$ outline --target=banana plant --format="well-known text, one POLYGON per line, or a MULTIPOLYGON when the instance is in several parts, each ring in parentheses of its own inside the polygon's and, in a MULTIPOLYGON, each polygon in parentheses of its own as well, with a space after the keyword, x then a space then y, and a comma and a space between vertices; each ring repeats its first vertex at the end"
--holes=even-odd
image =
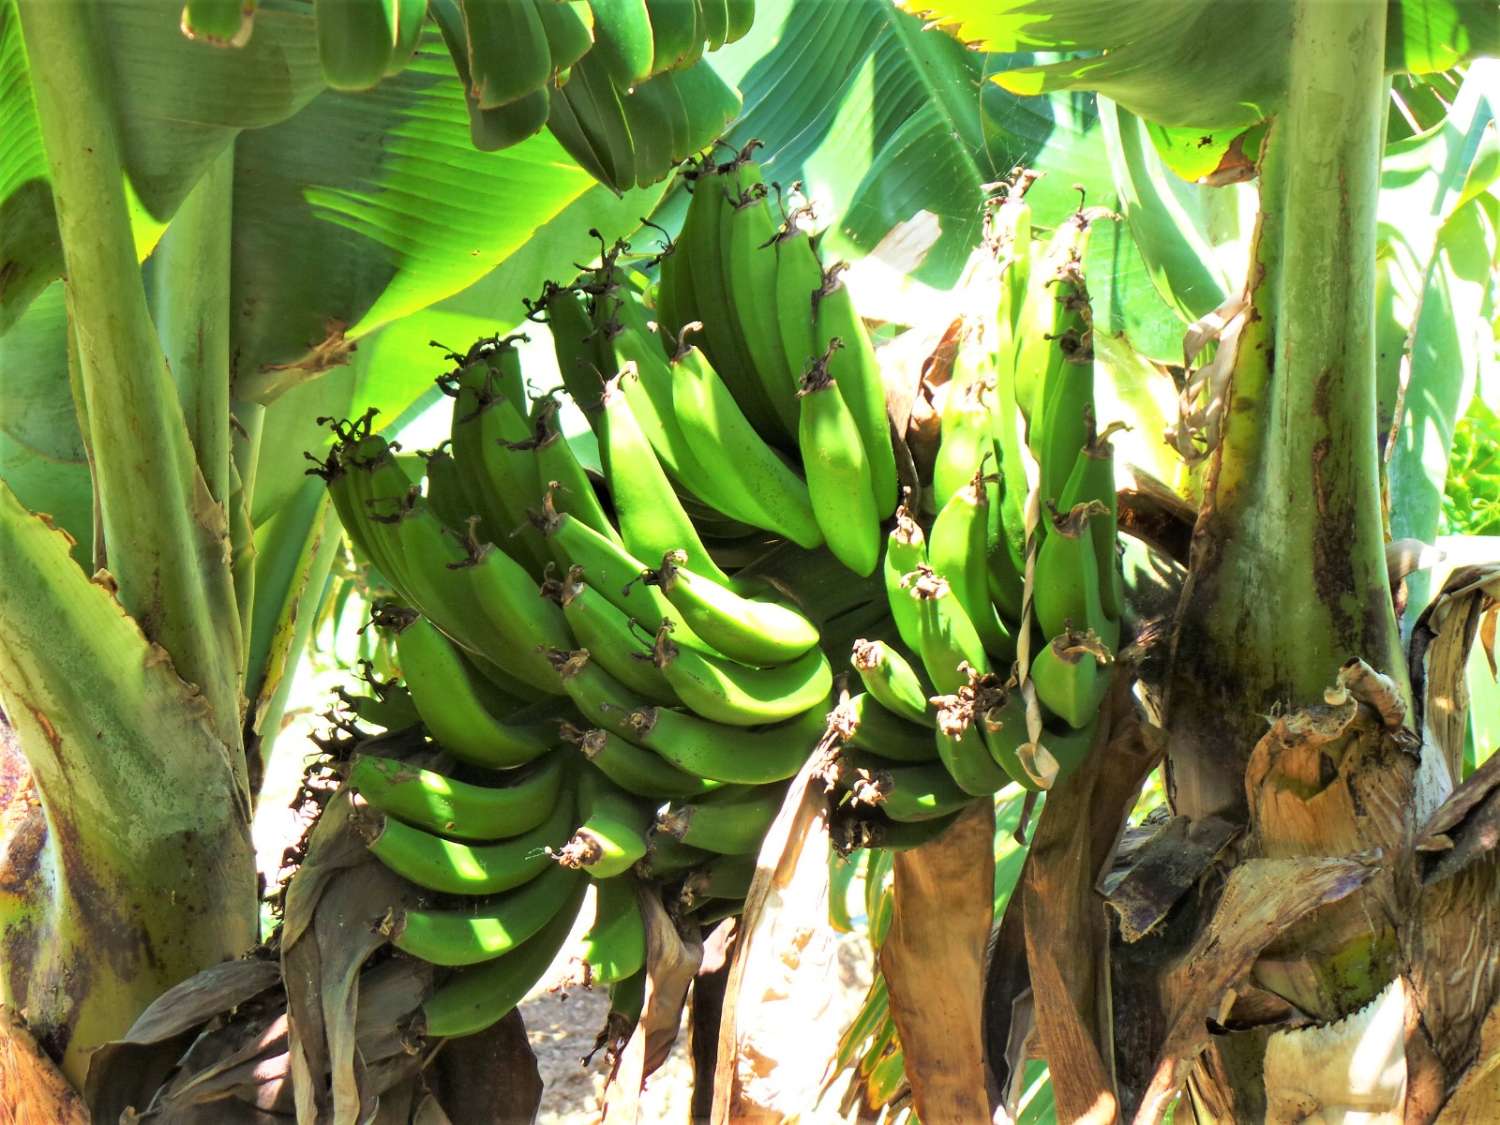
MULTIPOLYGON (((1227 275, 1170 189, 1155 202, 1122 190, 1123 207, 1156 288, 1195 317, 1218 301, 1214 379, 1189 385, 1183 412, 1202 423, 1195 455, 1206 463, 1183 591, 1170 622, 1164 701, 1147 726, 1165 756, 1172 821, 1156 844, 1167 849, 1178 832, 1201 842, 1193 885, 1152 874, 1150 846, 1103 903, 1089 893, 1065 907, 1069 887, 1094 887, 1114 848, 1070 855, 1048 848, 1085 809, 1117 826, 1129 763, 1089 771, 1093 789, 1050 793, 1023 883, 1050 894, 1024 903, 1035 1032, 1061 1118, 1160 1120, 1180 1094, 1199 1118, 1254 1120, 1375 1110, 1407 1119, 1480 1112, 1493 1059, 1477 1028, 1497 997, 1471 970, 1496 954, 1479 901, 1495 894, 1493 857, 1435 869, 1409 841, 1464 830, 1464 812, 1488 783, 1463 781, 1461 741, 1432 730, 1436 666, 1425 642, 1453 587, 1426 613, 1387 562, 1389 537, 1433 540, 1453 423, 1465 409, 1477 366, 1492 361, 1495 255, 1492 72, 1500 31, 1493 6, 1440 0, 1226 4, 969 3, 964 0, 915 0, 907 5, 963 41, 993 51, 1060 51, 1062 59, 1015 66, 992 77, 1013 94, 1089 91, 1110 99, 1116 169, 1138 188, 1153 162, 1202 185, 1253 183, 1259 197, 1246 270, 1227 275), (1412 84, 1459 67, 1435 122, 1417 122, 1409 96, 1393 108, 1391 74, 1412 84), (1351 1058, 1379 1043, 1401 1080, 1367 1088, 1351 1058), (1477 943, 1478 960, 1438 949, 1458 931, 1477 943), (1144 900, 1165 894, 1145 931, 1130 926, 1144 900), (1451 879, 1476 879, 1472 900, 1451 879), (1058 951, 1068 934, 1085 949, 1058 951), (1399 108, 1407 127, 1386 131, 1399 108)), ((1020 1034, 1008 1010, 1014 988, 991 1000, 997 1033, 1020 1034)), ((1000 1081, 1025 1058, 991 1044, 1000 1081)))
POLYGON ((236 19, 253 14, 253 34, 216 35, 208 4, 155 0, 84 4, 0 2, 0 114, 6 122, 6 158, 0 162, 0 363, 6 387, 0 421, 0 565, 7 576, 0 615, 0 728, 4 733, 5 878, 0 904, 0 1002, 16 1010, 80 1087, 90 1050, 121 1033, 165 987, 256 944, 258 896, 249 827, 260 774, 341 535, 321 483, 305 475, 306 459, 329 440, 314 419, 380 405, 395 420, 430 390, 431 339, 459 344, 512 329, 526 313, 520 299, 588 255, 590 226, 614 236, 634 228, 662 191, 603 188, 545 131, 499 153, 473 147, 465 93, 435 25, 410 40, 410 58, 367 93, 330 89, 313 9, 296 4, 232 5, 236 19))

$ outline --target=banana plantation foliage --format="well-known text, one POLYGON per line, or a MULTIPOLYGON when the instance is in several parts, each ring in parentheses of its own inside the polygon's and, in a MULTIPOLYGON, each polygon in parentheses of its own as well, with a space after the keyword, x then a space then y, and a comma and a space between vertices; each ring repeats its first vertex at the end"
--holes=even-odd
POLYGON ((557 973, 605 998, 603 1122, 643 1121, 643 1084, 690 1038, 695 1121, 1492 1122, 1500 1111, 1500 653, 1500 317, 1500 6, 1479 0, 0 0, 0 1118, 47 1121, 482 1123, 533 1120, 546 1100, 522 1004, 557 973), (343 683, 310 744, 288 722, 314 653, 343 683), (833 1015, 837 944, 856 942, 874 981, 851 1021, 833 1015), (255 849, 288 772, 300 776, 285 837, 255 849))

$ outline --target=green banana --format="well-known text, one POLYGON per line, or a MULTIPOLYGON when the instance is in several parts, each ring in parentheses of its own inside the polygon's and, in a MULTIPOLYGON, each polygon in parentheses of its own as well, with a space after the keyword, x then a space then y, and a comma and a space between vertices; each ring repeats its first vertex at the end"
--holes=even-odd
POLYGON ((1046 637, 1056 636, 1070 627, 1094 631, 1111 650, 1118 644, 1119 622, 1108 617, 1103 608, 1098 561, 1089 524, 1093 519, 1107 516, 1109 510, 1099 500, 1077 504, 1066 514, 1052 512, 1046 537, 1037 553, 1032 606, 1036 621, 1046 637))
POLYGON ((653 70, 657 73, 691 64, 701 57, 703 42, 698 32, 695 0, 645 0, 652 32, 653 48, 653 70))
POLYGON ((725 82, 707 60, 701 60, 671 75, 678 94, 688 113, 689 124, 687 146, 682 155, 686 157, 705 148, 724 132, 730 123, 740 112, 742 100, 738 90, 725 82))
POLYGON ((1002 698, 992 694, 977 717, 980 734, 992 758, 1012 780, 1029 790, 1038 791, 1044 787, 1022 758, 1020 752, 1029 740, 1025 700, 1018 690, 1009 690, 1002 698))
POLYGON ((902 642, 913 652, 920 652, 920 635, 917 604, 904 579, 928 562, 925 535, 906 505, 897 507, 894 527, 888 536, 883 563, 883 578, 892 617, 902 642))
POLYGON ((757 855, 748 853, 743 855, 717 855, 687 876, 679 893, 679 903, 684 910, 691 910, 709 898, 744 899, 748 893, 757 868, 757 855))
MULTIPOLYGON (((1044 389, 1053 379, 1053 373, 1084 348, 1081 330, 1086 328, 1087 296, 1082 284, 1081 269, 1088 227, 1087 214, 1080 210, 1060 224, 1045 247, 1034 244, 1026 265, 1026 289, 1017 317, 1014 391, 1017 404, 1028 425, 1028 434, 1035 450, 1035 435, 1040 434, 1044 389)), ((1058 471, 1066 475, 1071 461, 1058 471)))
POLYGON ((201 39, 218 46, 241 47, 248 41, 253 29, 253 19, 256 8, 256 0, 187 0, 181 11, 180 26, 183 34, 190 39, 201 39))
POLYGON ((390 66, 398 34, 398 6, 395 0, 314 0, 318 52, 324 81, 336 90, 363 90, 376 86, 390 66))
POLYGON ((892 761, 923 762, 938 757, 931 726, 918 726, 885 709, 868 693, 859 693, 840 704, 830 719, 845 744, 892 761))
MULTIPOLYGON (((690 567, 684 552, 670 551, 664 555, 659 569, 646 573, 645 584, 659 589, 669 603, 669 607, 693 635, 732 659, 755 666, 770 666, 791 662, 818 645, 819 629, 801 613, 780 604, 743 597, 690 567)), ((683 632, 679 628, 676 639, 684 644, 683 632)))
POLYGON ((576 914, 580 877, 576 872, 554 866, 519 888, 490 901, 475 903, 458 910, 408 910, 396 912, 383 926, 389 930, 391 943, 403 952, 435 965, 457 967, 489 961, 507 954, 541 931, 554 918, 571 905, 576 914))
POLYGON ((598 533, 619 542, 618 533, 606 513, 590 478, 556 423, 556 407, 555 403, 545 408, 540 425, 543 432, 535 451, 540 483, 550 492, 559 511, 565 512, 580 520, 598 533))
MULTIPOLYGON (((621 100, 620 92, 610 80, 606 67, 595 48, 571 67, 569 79, 552 98, 552 110, 548 124, 555 138, 595 178, 620 193, 636 185, 634 142, 621 100)), ((596 42, 600 30, 596 21, 596 42)))
POLYGON ((535 306, 544 316, 554 343, 554 351, 564 387, 592 425, 598 416, 603 389, 604 370, 608 363, 603 354, 602 339, 588 313, 585 296, 577 289, 548 283, 535 306))
POLYGON ((1030 678, 1035 687, 1038 702, 1074 729, 1086 728, 1096 719, 1109 685, 1113 655, 1093 632, 1070 630, 1058 634, 1038 652, 1031 665, 1030 678))
POLYGON ((560 597, 564 615, 578 643, 607 671, 629 690, 654 703, 673 705, 681 702, 674 688, 653 661, 652 636, 613 605, 600 593, 582 580, 582 567, 572 567, 560 587, 560 597))
POLYGON ((605 389, 600 441, 601 453, 622 537, 629 550, 638 557, 659 558, 666 552, 678 549, 685 551, 694 570, 717 581, 730 581, 712 559, 677 497, 620 388, 620 376, 610 380, 605 389))
POLYGON ((557 862, 565 867, 582 869, 597 880, 608 880, 626 871, 646 854, 647 846, 646 834, 651 824, 651 810, 636 798, 615 786, 599 770, 587 769, 580 772, 578 787, 579 812, 583 822, 569 841, 554 854, 557 862))
POLYGON ((687 804, 675 804, 657 818, 657 829, 683 842, 718 854, 741 855, 757 851, 762 838, 780 809, 785 793, 785 786, 766 785, 720 791, 687 804))
POLYGON ((432 511, 447 529, 460 533, 466 531, 470 517, 475 515, 452 456, 445 449, 437 449, 426 455, 427 500, 432 511))
POLYGON ((798 439, 814 513, 832 554, 859 576, 871 575, 880 557, 880 514, 871 490, 871 466, 857 423, 832 376, 826 356, 814 362, 802 384, 798 439))
POLYGON ((696 868, 713 859, 714 853, 685 844, 671 836, 653 829, 648 841, 648 854, 637 867, 646 877, 662 881, 669 881, 688 869, 696 868))
POLYGON ((868 335, 853 306, 852 299, 840 276, 847 263, 836 263, 825 272, 818 293, 813 299, 815 348, 825 357, 830 378, 837 384, 858 432, 868 467, 867 487, 871 490, 878 521, 891 513, 898 501, 898 486, 890 421, 887 412, 883 378, 868 335))
POLYGON ((814 300, 823 285, 823 273, 809 235, 797 224, 803 209, 793 212, 776 236, 775 312, 782 350, 789 373, 799 383, 820 353, 814 331, 814 300))
POLYGON ((643 970, 610 986, 610 1011, 607 1023, 620 1029, 613 1034, 616 1042, 626 1042, 638 1023, 644 1006, 644 993, 647 973, 643 970))
POLYGON ((503 786, 480 785, 464 782, 435 771, 417 768, 388 757, 357 755, 349 772, 349 783, 371 807, 421 829, 459 840, 475 841, 496 840, 525 833, 541 825, 557 802, 563 773, 563 756, 554 753, 503 786))
POLYGON ((965 665, 980 675, 990 671, 990 661, 977 632, 945 578, 923 564, 903 579, 917 607, 918 644, 916 648, 931 682, 940 694, 951 694, 970 683, 965 665))
POLYGON ((686 713, 648 705, 633 696, 583 652, 552 653, 570 697, 589 720, 639 746, 652 750, 675 767, 701 778, 737 784, 761 784, 788 779, 798 771, 820 736, 824 725, 821 711, 816 707, 787 722, 752 730, 715 723, 686 713))
POLYGON ((474 1034, 489 1027, 509 1013, 543 975, 568 940, 587 881, 579 880, 571 908, 563 908, 538 932, 510 953, 487 963, 457 971, 422 1006, 422 1030, 430 1037, 453 1037, 474 1034))
POLYGON ((974 627, 987 652, 1000 662, 1012 661, 1016 652, 1016 640, 1011 630, 999 616, 990 599, 987 559, 988 490, 991 483, 980 467, 966 486, 955 492, 938 514, 928 538, 928 557, 930 565, 939 573, 949 576, 954 596, 974 627))
POLYGON ((877 847, 893 851, 901 851, 921 846, 938 838, 961 815, 961 811, 955 811, 944 816, 926 820, 906 822, 897 822, 883 816, 860 817, 857 823, 858 834, 854 840, 855 846, 872 848, 877 847))
POLYGON ((549 95, 545 88, 537 89, 509 104, 490 109, 482 109, 475 95, 469 65, 468 37, 463 15, 456 0, 429 0, 428 7, 441 33, 464 91, 472 142, 480 151, 494 151, 511 146, 538 132, 547 124, 549 113, 549 95))
POLYGON ((1112 619, 1120 618, 1123 608, 1123 582, 1117 550, 1117 496, 1114 477, 1113 451, 1109 436, 1120 424, 1112 424, 1101 434, 1096 434, 1092 410, 1085 409, 1085 422, 1088 438, 1063 486, 1058 505, 1060 510, 1067 511, 1081 502, 1096 501, 1104 505, 1106 511, 1090 520, 1089 528, 1100 577, 1100 597, 1105 614, 1112 619))
POLYGON ((950 695, 934 697, 939 710, 936 741, 939 758, 959 788, 974 796, 983 796, 997 792, 1012 780, 1010 775, 992 756, 981 731, 981 717, 999 700, 1003 689, 988 675, 971 672, 969 683, 950 695))
POLYGON ((727 26, 725 43, 734 43, 747 34, 753 25, 755 14, 755 0, 727 0, 727 26))
POLYGON ((954 363, 954 377, 949 383, 942 416, 941 441, 933 467, 932 493, 935 506, 940 511, 959 490, 967 486, 982 463, 993 456, 994 380, 986 371, 991 366, 989 353, 985 352, 982 359, 976 359, 972 353, 981 350, 978 341, 972 335, 961 342, 954 363), (960 382, 961 366, 976 368, 960 382))
POLYGON ((420 723, 420 716, 412 702, 409 692, 402 685, 394 683, 379 684, 372 682, 374 694, 356 696, 348 694, 342 687, 335 689, 344 705, 350 709, 361 723, 377 726, 393 732, 408 729, 420 723))
POLYGON ((466 31, 471 89, 480 109, 491 109, 506 105, 543 87, 550 78, 553 68, 549 44, 537 6, 532 0, 460 0, 466 31))
POLYGON ((534 830, 497 844, 467 844, 454 841, 409 826, 381 814, 365 814, 358 823, 370 851, 392 871, 420 887, 441 893, 464 895, 494 895, 529 882, 553 866, 547 850, 565 837, 574 823, 573 794, 565 789, 546 820, 534 830))
POLYGON ((924 821, 944 817, 965 807, 976 798, 956 785, 943 764, 936 762, 920 764, 896 765, 872 756, 857 755, 844 762, 843 783, 855 803, 877 807, 892 820, 900 822, 924 821))
POLYGON ((779 420, 782 432, 789 437, 797 432, 798 414, 797 394, 800 372, 793 372, 782 349, 774 302, 777 262, 773 245, 777 232, 765 200, 767 192, 759 167, 748 158, 759 141, 751 141, 725 169, 727 201, 720 211, 720 271, 725 280, 725 295, 753 374, 779 420))
MULTIPOLYGON (((555 543, 572 565, 582 567, 584 580, 629 618, 636 620, 653 637, 665 618, 677 618, 678 612, 664 594, 643 580, 651 571, 621 546, 606 538, 573 517, 557 511, 548 495, 534 520, 544 536, 555 543)), ((678 643, 689 643, 690 628, 679 626, 678 643)))
POLYGON ((585 968, 585 984, 613 984, 629 979, 644 969, 646 954, 646 928, 640 905, 637 881, 628 874, 597 882, 594 920, 582 940, 579 957, 585 968))
POLYGON ((722 783, 697 777, 673 766, 652 751, 638 747, 613 732, 600 728, 584 731, 564 723, 561 737, 574 743, 585 758, 618 787, 637 796, 658 800, 694 797, 722 787, 722 783))
POLYGON ((688 108, 683 102, 675 73, 667 71, 636 87, 624 103, 629 116, 633 135, 641 128, 648 128, 660 135, 656 142, 667 154, 665 164, 658 161, 638 169, 637 187, 663 179, 675 166, 691 154, 690 139, 692 124, 688 108))
POLYGON ((722 379, 696 347, 681 346, 672 358, 672 401, 683 434, 698 461, 722 474, 726 504, 720 506, 728 514, 752 525, 783 536, 810 550, 823 542, 806 483, 780 453, 767 444, 746 417, 722 379))
POLYGON ((653 31, 646 0, 589 0, 594 16, 595 51, 613 85, 623 91, 648 78, 653 72, 653 31))
POLYGON ((594 46, 594 14, 586 0, 534 0, 548 43, 553 79, 579 61, 594 46))
MULTIPOLYGON (((703 324, 703 339, 699 346, 731 390, 737 403, 759 433, 774 440, 789 436, 757 376, 735 318, 728 287, 730 280, 724 272, 721 248, 725 211, 730 208, 735 183, 728 168, 705 160, 692 176, 692 197, 678 242, 683 262, 690 262, 691 282, 686 286, 679 283, 678 296, 684 299, 676 311, 703 324)), ((682 265, 676 252, 663 262, 663 274, 682 265)), ((674 349, 683 324, 665 325, 673 335, 668 345, 674 349)), ((693 101, 684 94, 684 101, 691 109, 693 101)))
POLYGON ((905 658, 883 641, 855 640, 851 656, 851 664, 858 673, 867 693, 885 709, 911 723, 931 727, 935 722, 935 716, 929 702, 929 692, 916 671, 905 658))
POLYGON ((717 50, 727 42, 730 28, 729 0, 697 0, 701 20, 709 51, 717 50))
POLYGON ((484 685, 477 682, 459 655, 457 648, 425 618, 416 618, 396 635, 397 657, 414 703, 430 733, 447 751, 464 760, 490 767, 514 767, 538 758, 555 744, 555 734, 540 724, 508 724, 490 712, 483 697, 484 685))
POLYGON ((815 647, 789 663, 767 668, 753 668, 729 659, 676 646, 669 638, 670 625, 665 623, 655 639, 654 651, 655 665, 687 708, 704 718, 733 726, 756 726, 790 719, 825 700, 832 686, 832 674, 826 657, 815 647))

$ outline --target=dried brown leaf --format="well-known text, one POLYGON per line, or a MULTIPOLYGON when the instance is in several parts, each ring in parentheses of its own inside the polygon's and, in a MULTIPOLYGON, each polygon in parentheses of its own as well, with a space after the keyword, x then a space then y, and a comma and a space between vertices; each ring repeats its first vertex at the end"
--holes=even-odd
POLYGON ((922 846, 898 853, 894 862, 894 909, 890 930, 880 950, 879 963, 889 989, 890 1007, 904 1055, 916 1112, 923 1121, 987 1121, 990 1113, 981 1010, 986 954, 993 914, 994 851, 994 806, 989 799, 974 802, 940 837, 922 846))
POLYGON ((1147 842, 1139 848, 1128 871, 1107 895, 1105 902, 1118 913, 1122 937, 1127 942, 1138 941, 1158 926, 1170 910, 1198 881, 1243 830, 1221 818, 1211 816, 1195 822, 1182 815, 1171 819, 1147 842))
POLYGON ((1364 885, 1378 870, 1372 857, 1312 857, 1250 860, 1233 869, 1208 926, 1165 982, 1169 1003, 1169 1029, 1150 1085, 1134 1118, 1138 1125, 1159 1122, 1208 1038, 1208 1020, 1217 1018, 1229 987, 1249 972, 1257 957, 1275 938, 1313 910, 1345 898, 1364 885))
POLYGON ((787 799, 763 841, 758 866, 740 921, 721 1013, 713 1120, 719 1122, 794 1120, 811 1109, 821 1089, 827 1062, 836 1051, 840 1028, 828 1015, 833 998, 827 983, 836 977, 836 936, 827 923, 829 894, 829 836, 827 799, 813 758, 790 787, 787 799))

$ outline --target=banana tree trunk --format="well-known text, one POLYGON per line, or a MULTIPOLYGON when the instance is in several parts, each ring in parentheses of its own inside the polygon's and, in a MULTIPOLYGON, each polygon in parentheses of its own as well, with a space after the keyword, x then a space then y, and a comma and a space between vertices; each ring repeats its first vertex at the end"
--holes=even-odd
POLYGON ((223 157, 198 186, 160 266, 178 276, 191 267, 191 298, 157 326, 148 312, 117 143, 107 57, 101 49, 93 5, 24 0, 17 5, 63 247, 74 401, 92 466, 98 571, 90 578, 72 561, 70 540, 0 483, 0 730, 0 816, 8 846, 0 861, 0 1002, 22 1012, 36 1039, 81 1087, 92 1048, 123 1033, 146 1005, 172 984, 207 966, 245 952, 256 940, 257 900, 246 765, 241 736, 244 643, 230 562, 228 373, 228 159, 223 157))

